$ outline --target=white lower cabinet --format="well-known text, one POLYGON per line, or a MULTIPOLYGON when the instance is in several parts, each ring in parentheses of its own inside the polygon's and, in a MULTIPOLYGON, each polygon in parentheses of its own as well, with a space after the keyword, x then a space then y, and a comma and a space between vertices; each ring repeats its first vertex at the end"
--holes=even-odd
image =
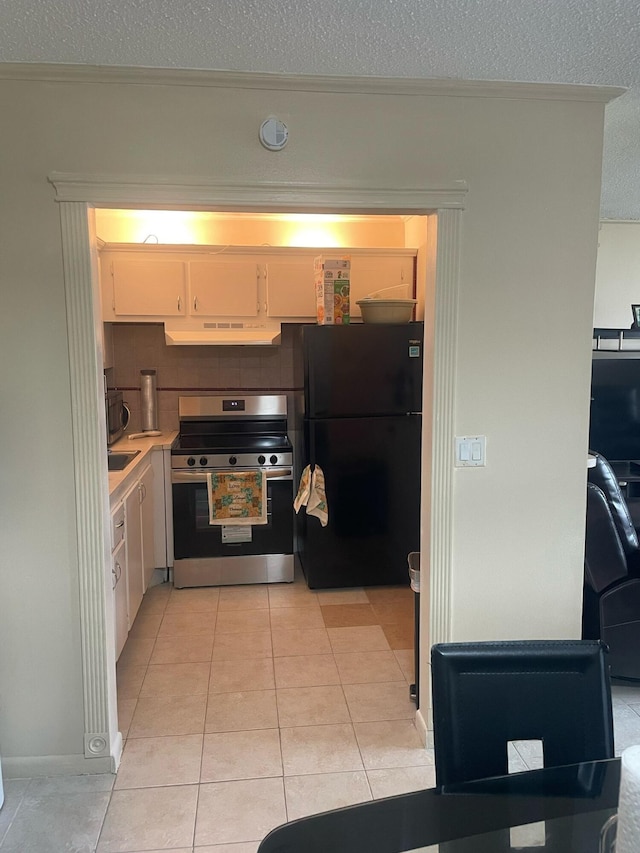
POLYGON ((125 508, 125 530, 128 602, 128 621, 130 629, 134 621, 141 603, 144 591, 143 580, 142 545, 141 500, 140 484, 138 480, 125 495, 123 500, 125 508))
POLYGON ((119 658, 127 638, 129 629, 128 622, 128 598, 126 568, 126 545, 123 538, 112 554, 112 578, 114 602, 115 638, 116 661, 119 658))
POLYGON ((123 498, 125 510, 125 534, 126 548, 129 630, 133 624, 154 567, 153 502, 153 472, 151 465, 147 466, 123 498))
POLYGON ((125 510, 123 502, 119 501, 112 509, 111 516, 111 576, 113 595, 114 629, 116 660, 118 659, 128 635, 128 603, 125 528, 125 510))
POLYGON ((154 469, 150 464, 144 472, 139 482, 140 496, 141 535, 143 581, 143 595, 150 584, 156 563, 155 558, 154 489, 154 469))
POLYGON ((144 594, 151 580, 155 566, 154 542, 155 538, 154 521, 154 495, 153 491, 154 473, 151 464, 146 464, 140 474, 136 476, 122 498, 112 510, 112 585, 114 593, 114 607, 116 660, 120 654, 139 609, 144 594))

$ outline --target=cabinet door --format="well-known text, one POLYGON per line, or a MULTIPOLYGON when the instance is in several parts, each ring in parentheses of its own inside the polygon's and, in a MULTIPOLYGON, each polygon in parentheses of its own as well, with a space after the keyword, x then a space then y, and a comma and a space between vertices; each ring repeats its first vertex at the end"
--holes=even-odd
POLYGON ((350 304, 351 316, 361 318, 361 313, 357 301, 376 291, 386 288, 395 288, 384 293, 385 298, 413 298, 415 289, 414 284, 415 277, 414 270, 415 262, 413 256, 365 255, 360 256, 352 255, 351 262, 350 304))
POLYGON ((150 465, 141 477, 139 485, 141 501, 140 507, 141 511, 142 562, 143 566, 143 594, 149 585, 155 567, 154 538, 154 471, 150 465))
POLYGON ((114 551, 112 557, 112 576, 115 628, 115 652, 117 661, 121 653, 128 635, 128 607, 127 586, 126 545, 123 539, 114 551))
POLYGON ((128 599, 129 623, 129 629, 131 629, 142 600, 144 588, 142 545, 141 500, 140 482, 136 480, 136 483, 124 497, 125 513, 125 531, 128 599))
POLYGON ((111 512, 111 549, 113 553, 120 543, 124 538, 125 532, 125 514, 123 502, 119 502, 111 512))
POLYGON ((227 259, 223 260, 214 259, 189 261, 190 294, 190 316, 247 317, 258 317, 258 288, 259 266, 256 261, 227 259))
POLYGON ((114 256, 111 261, 111 272, 113 279, 113 302, 115 314, 121 316, 180 316, 185 314, 186 302, 186 282, 185 265, 183 261, 159 258, 131 258, 114 256))
POLYGON ((309 257, 278 258, 268 262, 266 268, 267 315, 271 317, 286 318, 316 318, 316 303, 313 258, 309 257))

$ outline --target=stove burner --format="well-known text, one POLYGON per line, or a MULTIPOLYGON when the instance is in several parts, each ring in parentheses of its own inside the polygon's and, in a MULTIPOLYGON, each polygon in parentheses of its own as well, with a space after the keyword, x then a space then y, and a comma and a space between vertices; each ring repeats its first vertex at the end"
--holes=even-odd
POLYGON ((179 398, 180 422, 180 431, 172 446, 172 468, 195 468, 206 469, 235 467, 248 468, 292 465, 292 445, 287 435, 286 402, 284 395, 265 395, 231 399, 219 396, 179 398))
POLYGON ((242 450, 248 452, 254 451, 259 452, 267 452, 291 449, 291 445, 287 436, 277 435, 256 436, 244 435, 210 436, 195 436, 187 435, 178 437, 176 448, 184 452, 188 451, 216 453, 223 453, 242 450))

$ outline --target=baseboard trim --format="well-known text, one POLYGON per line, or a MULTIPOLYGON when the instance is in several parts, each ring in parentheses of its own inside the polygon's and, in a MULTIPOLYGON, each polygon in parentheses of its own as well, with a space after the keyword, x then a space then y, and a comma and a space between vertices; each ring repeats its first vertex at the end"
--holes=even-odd
POLYGON ((426 722, 420 710, 417 710, 415 717, 415 724, 424 746, 427 747, 428 745, 428 732, 426 722))
MULTIPOLYGON (((3 775, 5 779, 13 779, 55 776, 107 774, 112 774, 116 772, 117 761, 111 756, 87 759, 83 754, 72 755, 50 756, 2 757, 2 763, 3 775)), ((119 754, 122 750, 122 743, 120 742, 119 754)))

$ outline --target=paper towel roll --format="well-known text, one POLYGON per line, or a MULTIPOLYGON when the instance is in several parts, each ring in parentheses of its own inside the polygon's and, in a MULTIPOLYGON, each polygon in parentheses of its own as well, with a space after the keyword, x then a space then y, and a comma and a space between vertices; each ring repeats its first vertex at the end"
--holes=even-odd
POLYGON ((635 745, 623 751, 621 757, 621 775, 616 839, 615 849, 616 853, 638 853, 640 846, 640 745, 635 745))
POLYGON ((156 370, 145 369, 140 371, 141 375, 141 423, 143 432, 156 431, 158 427, 157 402, 156 389, 156 370))

